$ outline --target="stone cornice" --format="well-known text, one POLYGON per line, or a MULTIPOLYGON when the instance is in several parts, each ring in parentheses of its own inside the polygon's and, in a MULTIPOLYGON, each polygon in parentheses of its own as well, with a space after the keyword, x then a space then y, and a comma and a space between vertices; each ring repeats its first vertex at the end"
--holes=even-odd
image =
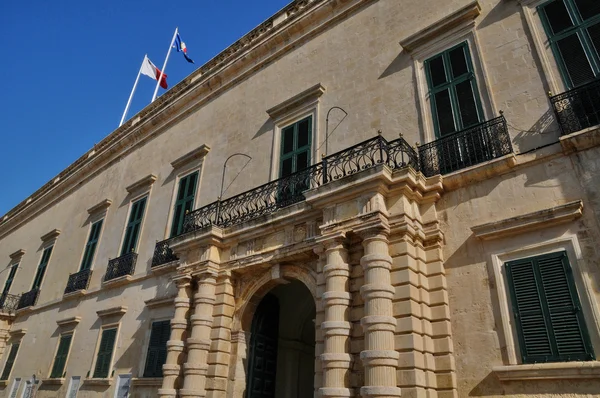
POLYGON ((25 250, 23 249, 19 249, 8 256, 14 261, 15 260, 20 260, 21 257, 25 254, 25 250))
POLYGON ((195 160, 203 158, 210 151, 210 147, 204 144, 181 156, 172 162, 171 161, 171 166, 175 169, 180 168, 190 163, 195 160))
POLYGON ((114 307, 103 310, 96 311, 98 317, 103 318, 111 316, 119 316, 124 315, 127 311, 128 307, 126 306, 116 306, 118 307, 114 307))
POLYGON ((477 0, 470 3, 453 13, 448 15, 414 34, 400 41, 400 44, 405 51, 411 52, 423 46, 436 39, 448 31, 456 27, 474 20, 481 12, 481 7, 477 0))
POLYGON ((550 208, 514 217, 477 226, 471 228, 475 236, 483 240, 489 240, 519 233, 528 232, 553 225, 569 222, 582 216, 583 204, 581 200, 550 208))
POLYGON ((132 193, 133 193, 139 190, 144 189, 150 186, 157 180, 157 176, 153 174, 150 174, 133 183, 126 187, 127 192, 132 193))
POLYGON ((176 297, 177 296, 173 296, 169 297, 162 297, 145 300, 144 302, 147 308, 151 309, 161 307, 172 306, 176 297))
POLYGON ((61 230, 58 229, 54 229, 44 235, 40 238, 42 242, 47 242, 57 238, 61 233, 61 230))
POLYGON ((98 212, 103 211, 109 207, 112 203, 113 202, 109 199, 104 199, 95 205, 87 209, 88 214, 93 214, 98 212))
POLYGON ((112 160, 125 155, 135 147, 142 145, 148 140, 161 133, 180 117, 184 117, 258 71, 266 64, 270 63, 295 49, 302 43, 321 33, 374 0, 351 0, 341 3, 330 0, 296 0, 287 6, 201 67, 130 119, 29 197, 0 218, 0 238, 49 207, 103 170, 112 160), (303 24, 303 29, 294 29, 295 24, 303 24), (275 48, 271 48, 274 43, 279 45, 275 48))
POLYGON ((276 120, 288 112, 301 106, 306 103, 315 101, 321 96, 322 96, 327 89, 319 83, 298 94, 290 98, 271 108, 266 111, 272 119, 276 120))
POLYGON ((20 329, 15 329, 10 331, 9 333, 12 339, 13 338, 21 338, 27 333, 27 329, 25 328, 18 328, 20 329))
POLYGON ((72 316, 74 317, 64 318, 66 319, 57 320, 56 322, 59 327, 73 327, 77 326, 80 322, 82 317, 78 316, 72 316))

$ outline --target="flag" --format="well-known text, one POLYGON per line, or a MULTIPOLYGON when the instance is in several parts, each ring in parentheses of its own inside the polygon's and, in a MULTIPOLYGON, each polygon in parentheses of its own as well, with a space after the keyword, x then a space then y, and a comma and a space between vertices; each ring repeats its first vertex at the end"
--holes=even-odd
MULTIPOLYGON (((155 80, 156 82, 160 78, 161 72, 149 59, 147 56, 146 56, 143 62, 140 72, 145 75, 155 80)), ((163 73, 160 85, 162 88, 167 89, 168 87, 166 79, 168 74, 163 73)))
POLYGON ((173 46, 177 51, 178 52, 182 52, 186 60, 190 63, 195 63, 192 59, 188 57, 187 52, 187 48, 185 44, 181 39, 179 33, 177 33, 174 45, 173 46))

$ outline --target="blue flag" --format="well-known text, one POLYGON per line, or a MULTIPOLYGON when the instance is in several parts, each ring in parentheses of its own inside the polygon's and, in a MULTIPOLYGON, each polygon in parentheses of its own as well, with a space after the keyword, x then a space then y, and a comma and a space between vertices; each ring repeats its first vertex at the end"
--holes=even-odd
POLYGON ((174 45, 173 46, 177 51, 178 52, 182 52, 186 60, 190 63, 194 63, 194 62, 187 54, 187 49, 186 45, 181 39, 179 33, 177 33, 177 34, 174 45))

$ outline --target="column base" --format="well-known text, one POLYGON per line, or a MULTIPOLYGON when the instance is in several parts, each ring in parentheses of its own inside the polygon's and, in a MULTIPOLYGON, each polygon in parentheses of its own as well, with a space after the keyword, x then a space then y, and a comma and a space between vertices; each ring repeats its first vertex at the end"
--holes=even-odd
POLYGON ((352 390, 348 388, 338 388, 328 387, 324 387, 319 389, 319 395, 323 397, 342 398, 349 397, 353 396, 352 390))
POLYGON ((373 386, 365 386, 360 388, 360 395, 364 397, 401 397, 401 389, 397 387, 373 386))

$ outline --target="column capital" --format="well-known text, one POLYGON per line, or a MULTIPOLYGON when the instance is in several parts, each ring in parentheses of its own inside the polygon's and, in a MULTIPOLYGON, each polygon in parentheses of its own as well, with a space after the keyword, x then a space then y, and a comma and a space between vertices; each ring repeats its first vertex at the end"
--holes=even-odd
POLYGON ((364 240, 375 239, 386 240, 389 236, 390 232, 390 228, 388 224, 383 222, 378 222, 377 224, 373 224, 362 226, 353 231, 358 235, 364 240))
POLYGON ((205 282, 207 278, 208 279, 214 279, 215 281, 218 276, 218 272, 216 270, 210 269, 206 268, 208 269, 203 269, 192 273, 191 275, 195 282, 205 282))
POLYGON ((329 234, 318 237, 315 242, 317 246, 314 250, 317 254, 324 252, 326 250, 334 248, 339 246, 343 246, 346 241, 346 231, 340 231, 333 233, 329 234))
POLYGON ((192 277, 188 274, 183 274, 185 275, 176 275, 172 278, 176 285, 179 289, 188 287, 190 285, 192 277))

